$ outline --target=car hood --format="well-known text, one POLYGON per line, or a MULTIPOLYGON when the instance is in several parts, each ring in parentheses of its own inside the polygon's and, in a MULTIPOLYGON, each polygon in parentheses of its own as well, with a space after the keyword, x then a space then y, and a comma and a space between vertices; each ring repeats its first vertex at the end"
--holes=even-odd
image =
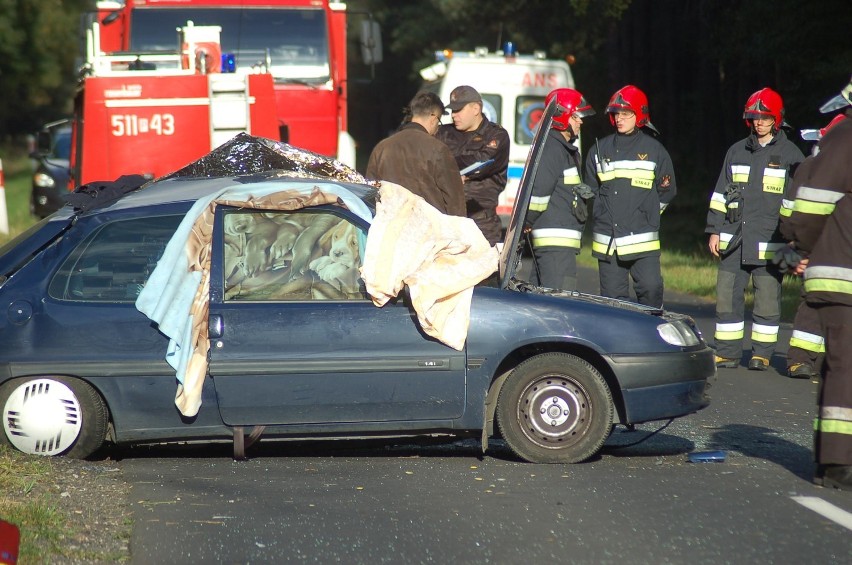
POLYGON ((523 244, 523 234, 526 215, 530 204, 534 181, 542 154, 544 146, 554 115, 560 111, 566 110, 557 105, 555 98, 547 106, 539 123, 530 148, 522 175, 512 215, 509 222, 501 254, 499 266, 500 286, 504 289, 508 288, 517 271, 520 261, 523 244))
POLYGON ((556 298, 598 304, 646 314, 659 316, 672 314, 660 308, 644 305, 629 301, 580 292, 546 288, 537 286, 525 281, 514 278, 508 281, 507 289, 515 292, 534 294, 556 298))

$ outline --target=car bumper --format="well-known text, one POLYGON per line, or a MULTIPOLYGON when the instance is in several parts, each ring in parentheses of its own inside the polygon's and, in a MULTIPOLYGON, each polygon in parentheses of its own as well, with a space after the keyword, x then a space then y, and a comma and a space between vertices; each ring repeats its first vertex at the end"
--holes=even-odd
POLYGON ((613 355, 607 359, 620 385, 624 406, 624 423, 637 423, 680 416, 695 412, 709 405, 710 401, 706 393, 707 380, 715 376, 716 370, 712 349, 706 347, 700 350, 665 354, 613 355))

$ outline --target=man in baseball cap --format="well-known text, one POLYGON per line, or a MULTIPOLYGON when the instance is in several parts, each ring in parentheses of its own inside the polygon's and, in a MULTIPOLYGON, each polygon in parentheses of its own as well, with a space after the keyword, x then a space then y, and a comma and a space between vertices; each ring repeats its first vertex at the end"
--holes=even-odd
POLYGON ((467 217, 472 218, 493 247, 502 237, 502 225, 496 210, 499 195, 506 187, 509 155, 509 134, 503 127, 488 120, 483 113, 483 101, 479 92, 471 86, 463 85, 452 90, 447 108, 451 111, 453 123, 442 125, 436 136, 448 146, 460 170, 479 163, 484 164, 462 176, 464 187, 467 217))
POLYGON ((470 86, 464 85, 455 88, 450 95, 450 101, 447 107, 453 112, 458 112, 466 105, 469 103, 477 103, 482 107, 482 99, 477 90, 470 86))

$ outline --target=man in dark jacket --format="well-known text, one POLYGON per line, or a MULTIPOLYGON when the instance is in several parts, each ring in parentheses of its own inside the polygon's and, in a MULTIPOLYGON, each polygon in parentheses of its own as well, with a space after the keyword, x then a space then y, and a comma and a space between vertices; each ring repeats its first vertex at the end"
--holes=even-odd
MULTIPOLYGON (((818 484, 852 491, 852 347, 852 219, 852 119, 846 119, 828 132, 820 142, 820 150, 804 173, 790 217, 784 218, 793 234, 796 247, 806 258, 796 267, 797 274, 804 273, 804 286, 808 303, 816 308, 819 317, 826 350, 822 373, 823 381, 819 393, 819 412, 815 422, 815 457, 818 465, 815 480, 818 484)), ((842 92, 819 108, 824 113, 842 109, 848 118, 852 116, 852 79, 842 92)))
POLYGON ((483 113, 483 103, 480 94, 471 86, 459 86, 451 92, 448 107, 452 113, 453 124, 441 125, 436 137, 446 144, 455 158, 458 168, 462 170, 476 163, 488 163, 463 177, 467 216, 473 219, 492 246, 502 239, 502 225, 496 210, 499 195, 506 187, 509 155, 509 135, 505 129, 487 119, 483 113))
POLYGON ((792 173, 805 156, 786 136, 782 128, 784 112, 783 101, 778 93, 765 87, 751 95, 745 106, 743 118, 751 131, 751 135, 730 147, 710 200, 705 232, 710 234, 708 245, 711 254, 722 259, 717 274, 717 293, 715 339, 717 367, 734 368, 739 367, 745 330, 744 313, 745 303, 744 294, 750 278, 754 289, 753 322, 751 336, 751 357, 747 367, 752 370, 767 370, 777 343, 779 325, 782 274, 772 262, 775 252, 786 246, 778 228, 785 188, 792 173))
POLYGON ((626 300, 630 300, 628 275, 633 278, 638 303, 654 307, 662 307, 664 286, 661 273, 659 232, 661 215, 676 193, 676 182, 671 158, 661 143, 644 131, 657 132, 650 121, 648 100, 645 94, 635 86, 627 85, 616 92, 610 99, 606 111, 617 131, 592 147, 586 160, 586 180, 594 192, 592 253, 598 260, 601 295, 626 300))
POLYGON ((581 247, 581 240, 587 214, 587 201, 592 195, 591 187, 583 183, 580 175, 581 163, 579 148, 576 144, 584 118, 596 113, 578 90, 561 88, 549 92, 544 103, 549 104, 554 99, 565 110, 554 117, 538 167, 526 221, 532 228, 531 232, 535 263, 532 275, 532 283, 553 289, 575 290, 577 279, 576 257, 581 247))
POLYGON ((466 213, 462 181, 455 160, 446 145, 434 138, 446 109, 439 97, 435 93, 420 91, 411 101, 407 110, 407 120, 396 133, 382 141, 376 146, 370 156, 366 172, 368 178, 393 182, 424 198, 427 202, 443 213, 463 217, 466 213))

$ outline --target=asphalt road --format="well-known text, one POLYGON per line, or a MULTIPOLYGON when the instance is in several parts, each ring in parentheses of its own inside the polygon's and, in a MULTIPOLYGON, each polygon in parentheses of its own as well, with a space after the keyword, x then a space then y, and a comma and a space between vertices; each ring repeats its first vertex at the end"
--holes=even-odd
MULTIPOLYGON (((484 457, 477 441, 407 443, 379 441, 263 442, 252 448, 249 461, 233 462, 229 446, 136 447, 123 452, 122 469, 132 488, 134 523, 131 545, 134 564, 163 563, 485 563, 504 564, 549 563, 852 563, 852 494, 812 486, 811 433, 817 383, 785 378, 783 348, 768 371, 721 370, 712 385, 710 408, 680 419, 650 437, 663 423, 643 425, 633 432, 618 427, 599 457, 582 465, 537 465, 519 462, 502 443, 493 441, 484 457), (725 462, 689 463, 687 453, 724 450, 725 462)), ((667 308, 694 315, 706 335, 712 335, 712 304, 667 294, 667 308)), ((583 272, 580 286, 596 292, 595 272, 583 272)), ((791 328, 784 327, 781 338, 786 344, 791 328)))

